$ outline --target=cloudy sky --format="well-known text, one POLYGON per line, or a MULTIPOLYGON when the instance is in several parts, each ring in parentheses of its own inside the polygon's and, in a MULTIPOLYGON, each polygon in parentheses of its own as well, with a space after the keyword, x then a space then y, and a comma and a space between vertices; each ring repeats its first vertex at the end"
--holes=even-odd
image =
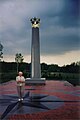
POLYGON ((80 52, 80 43, 79 38, 80 40, 79 32, 80 28, 79 17, 79 0, 0 0, 0 40, 4 47, 3 52, 4 52, 4 56, 3 60, 6 61, 14 61, 15 55, 17 53, 22 53, 22 54, 24 57, 24 61, 29 62, 31 61, 31 31, 31 26, 30 19, 33 17, 38 17, 41 19, 40 30, 40 38, 41 58, 41 62, 44 62, 50 64, 56 64, 60 65, 69 64, 73 62, 80 61, 80 56, 79 58, 80 52))

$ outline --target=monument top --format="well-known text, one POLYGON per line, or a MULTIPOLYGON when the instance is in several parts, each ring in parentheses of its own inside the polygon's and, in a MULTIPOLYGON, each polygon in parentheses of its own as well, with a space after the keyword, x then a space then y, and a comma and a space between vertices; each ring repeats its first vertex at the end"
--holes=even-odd
POLYGON ((31 19, 30 20, 32 24, 32 27, 36 28, 37 26, 39 29, 40 23, 40 18, 37 18, 35 17, 31 19))

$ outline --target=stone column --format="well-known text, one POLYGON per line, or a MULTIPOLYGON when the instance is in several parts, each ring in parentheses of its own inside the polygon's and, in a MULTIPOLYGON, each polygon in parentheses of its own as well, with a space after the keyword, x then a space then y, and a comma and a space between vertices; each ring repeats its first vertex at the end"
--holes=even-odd
POLYGON ((32 29, 32 37, 31 52, 31 78, 27 78, 26 80, 26 84, 45 84, 45 78, 41 78, 41 73, 40 58, 40 44, 39 37, 39 33, 40 19, 38 18, 33 18, 29 21, 31 21, 32 29))
POLYGON ((32 40, 31 53, 31 78, 34 79, 38 79, 36 78, 40 79, 41 77, 41 73, 40 60, 40 46, 39 35, 39 31, 40 19, 36 18, 32 18, 31 20, 32 26, 32 40))

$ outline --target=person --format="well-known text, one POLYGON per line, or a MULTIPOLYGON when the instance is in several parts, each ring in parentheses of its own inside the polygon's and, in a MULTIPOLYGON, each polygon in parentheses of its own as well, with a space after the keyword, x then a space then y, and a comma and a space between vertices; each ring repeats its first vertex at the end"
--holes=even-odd
POLYGON ((19 99, 17 100, 22 101, 23 101, 24 89, 25 83, 25 79, 22 72, 21 71, 17 74, 19 74, 16 78, 17 85, 17 89, 19 97, 19 99))

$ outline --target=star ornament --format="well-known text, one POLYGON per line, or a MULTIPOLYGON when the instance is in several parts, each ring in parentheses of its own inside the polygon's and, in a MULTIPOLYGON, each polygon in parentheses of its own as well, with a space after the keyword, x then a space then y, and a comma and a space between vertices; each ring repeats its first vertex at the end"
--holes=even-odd
POLYGON ((0 106, 1 104, 0 112, 2 112, 1 119, 2 120, 6 118, 10 115, 21 114, 28 114, 26 113, 30 114, 28 113, 32 114, 30 113, 42 112, 50 110, 56 109, 62 106, 66 102, 70 103, 71 101, 71 103, 74 102, 80 102, 78 99, 78 101, 72 100, 62 100, 59 98, 55 96, 53 96, 42 94, 33 94, 29 92, 31 91, 29 91, 24 95, 23 100, 24 101, 18 101, 18 96, 14 95, 4 95, 0 96, 0 106))
POLYGON ((23 101, 18 101, 18 96, 11 96, 7 95, 3 96, 3 99, 0 99, 0 102, 1 106, 3 104, 9 104, 7 107, 4 111, 2 115, 1 116, 1 120, 3 119, 15 108, 16 111, 22 108, 23 106, 32 107, 38 108, 45 109, 49 110, 49 108, 45 106, 40 103, 40 99, 44 98, 45 96, 46 98, 46 95, 40 96, 36 95, 38 96, 30 96, 30 94, 29 96, 30 92, 27 92, 23 98, 23 101))
POLYGON ((37 18, 35 17, 31 19, 30 20, 32 24, 32 27, 35 28, 39 28, 40 24, 40 18, 37 18))
POLYGON ((7 118, 9 115, 14 114, 14 115, 17 114, 22 114, 26 113, 25 114, 29 113, 42 112, 52 109, 55 109, 60 106, 63 105, 64 102, 63 102, 59 99, 56 97, 47 95, 39 94, 31 94, 29 90, 24 96, 23 99, 23 101, 18 101, 18 96, 14 95, 4 95, 0 96, 0 102, 1 108, 0 112, 2 112, 1 119, 2 120, 5 118, 7 118), (56 101, 56 106, 55 104, 56 101), (61 101, 61 105, 60 103, 61 101))

